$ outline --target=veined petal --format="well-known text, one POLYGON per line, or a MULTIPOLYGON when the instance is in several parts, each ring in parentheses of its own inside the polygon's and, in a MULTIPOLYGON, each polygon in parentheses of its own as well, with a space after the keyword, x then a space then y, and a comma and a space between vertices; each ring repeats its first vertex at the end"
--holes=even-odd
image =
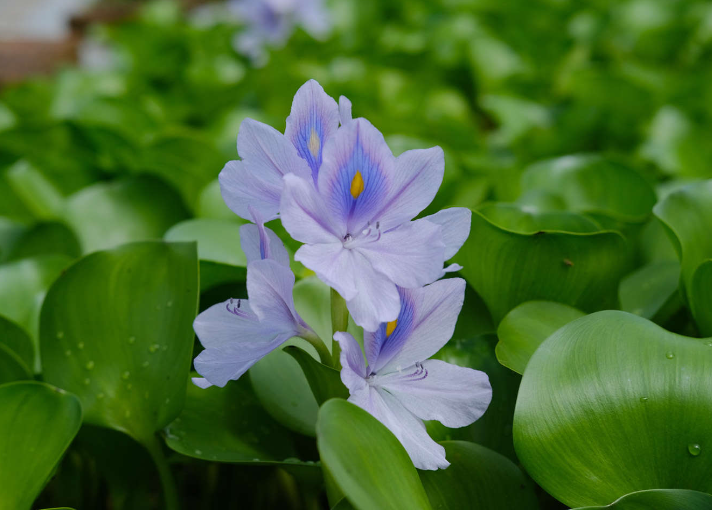
POLYGON ((339 111, 340 123, 343 127, 348 124, 352 121, 352 104, 350 100, 344 96, 340 96, 338 105, 339 111))
POLYGON ((373 215, 383 208, 391 189, 391 177, 395 164, 395 160, 381 133, 365 119, 358 118, 341 127, 334 136, 329 139, 324 149, 322 166, 319 172, 318 185, 319 192, 327 202, 330 212, 337 218, 339 223, 346 226, 346 233, 354 234, 364 229, 371 220, 376 221, 373 215))
POLYGON ((252 262, 248 265, 247 276, 247 288, 250 299, 250 306, 260 321, 269 323, 271 327, 285 331, 291 331, 294 337, 299 331, 300 322, 295 308, 292 294, 295 281, 295 277, 290 269, 272 260, 265 259, 252 262))
POLYGON ((267 221, 278 217, 282 186, 266 181, 257 173, 246 168, 244 161, 229 161, 219 175, 219 181, 222 198, 227 206, 237 215, 249 221, 253 221, 251 210, 256 211, 267 221))
POLYGON ((286 175, 284 179, 284 188, 281 200, 281 220, 283 225, 292 237, 300 242, 312 244, 341 242, 345 233, 345 225, 339 225, 333 221, 334 217, 327 208, 311 182, 293 175, 286 175))
POLYGON ((427 470, 445 469, 449 464, 445 457, 445 449, 429 437, 423 422, 409 411, 395 398, 384 391, 370 386, 350 395, 348 400, 371 414, 390 430, 405 448, 416 468, 427 470))
POLYGON ((445 244, 445 260, 449 260, 457 253, 469 236, 471 225, 471 211, 466 208, 457 207, 453 208, 444 209, 435 214, 422 218, 422 219, 442 226, 442 237, 445 244))
POLYGON ((274 260, 285 267, 289 267, 290 261, 289 255, 284 246, 280 238, 270 229, 265 227, 263 223, 256 224, 245 224, 240 227, 240 243, 249 265, 252 262, 257 260, 268 259, 274 260))
POLYGON ((341 375, 341 379, 345 386, 349 389, 350 393, 354 393, 364 388, 367 384, 365 379, 366 375, 366 368, 361 349, 358 343, 351 334, 344 332, 338 332, 334 334, 334 340, 338 341, 341 348, 340 361, 342 366, 341 375))
POLYGON ((308 80, 296 93, 293 100, 290 114, 286 122, 285 136, 292 142, 298 153, 309 165, 315 183, 322 163, 322 153, 325 142, 336 132, 339 122, 339 116, 338 107, 334 99, 327 95, 319 83, 314 80, 308 80))
POLYGON ((355 323, 368 331, 376 330, 382 322, 388 322, 394 320, 398 315, 400 308, 400 299, 396 285, 386 276, 375 270, 369 262, 363 256, 356 252, 352 252, 352 268, 356 292, 355 296, 350 299, 345 298, 347 303, 347 307, 355 323))
POLYGON ((390 335, 386 337, 383 327, 374 333, 364 333, 364 344, 372 372, 383 374, 396 371, 427 359, 437 352, 452 336, 464 299, 465 281, 459 277, 439 281, 418 289, 399 289, 401 307, 396 326, 390 335))
POLYGON ((233 342, 235 338, 248 340, 253 337, 259 336, 263 328, 260 326, 258 317, 251 309, 249 299, 231 299, 224 302, 213 305, 198 315, 193 323, 194 330, 204 348, 219 348, 233 342))
POLYGON ((354 249, 363 255, 377 271, 387 276, 392 282, 401 287, 410 288, 420 287, 437 279, 441 276, 443 267, 445 246, 442 241, 441 226, 423 220, 405 223, 400 227, 382 234, 378 240, 360 242, 354 249))
POLYGON ((441 148, 437 146, 427 149, 409 150, 397 157, 391 179, 390 194, 382 210, 376 213, 375 218, 380 221, 382 228, 387 229, 396 227, 412 219, 430 204, 434 198, 442 182, 444 173, 444 154, 441 148))
POLYGON ((423 420, 437 420, 447 427, 456 428, 471 424, 483 415, 491 401, 492 391, 488 376, 483 372, 450 364, 439 360, 427 360, 401 372, 397 372, 376 376, 377 385, 384 389, 400 401, 406 409, 423 420))
POLYGON ((355 265, 355 254, 350 250, 344 248, 341 242, 337 241, 327 244, 302 245, 295 254, 295 260, 300 262, 309 269, 313 270, 322 281, 334 289, 346 300, 352 299, 357 293, 355 265))

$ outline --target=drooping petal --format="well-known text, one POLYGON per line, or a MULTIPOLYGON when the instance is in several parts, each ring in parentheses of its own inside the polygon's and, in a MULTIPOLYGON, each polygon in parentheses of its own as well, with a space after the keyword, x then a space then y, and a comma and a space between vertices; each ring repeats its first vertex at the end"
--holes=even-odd
POLYGON ((442 241, 441 226, 422 220, 418 220, 413 222, 409 222, 391 231, 382 233, 378 240, 370 242, 366 241, 356 244, 354 249, 363 255, 377 271, 387 276, 392 282, 401 287, 410 288, 420 287, 439 278, 442 272, 445 247, 442 241))
POLYGON ((190 379, 194 385, 202 389, 205 389, 209 387, 213 386, 208 380, 204 378, 194 377, 190 379))
POLYGON ((281 192, 282 188, 262 179, 260 175, 248 169, 243 161, 229 161, 219 174, 219 181, 222 198, 227 206, 237 215, 249 221, 253 219, 250 209, 257 210, 266 222, 278 216, 281 192))
POLYGON ((428 435, 423 422, 409 411, 395 398, 383 390, 379 390, 371 386, 368 386, 350 395, 348 401, 364 409, 376 418, 392 432, 405 448, 416 468, 427 470, 445 469, 449 464, 445 457, 445 449, 437 443, 428 435))
POLYGON ((346 300, 348 309, 355 323, 368 331, 376 330, 382 322, 388 322, 394 320, 398 315, 400 308, 400 299, 396 285, 385 276, 374 269, 368 260, 356 252, 352 252, 352 268, 356 290, 355 297, 346 300))
POLYGON ((456 428, 471 424, 483 415, 491 401, 492 391, 488 376, 483 372, 451 364, 438 360, 427 360, 400 372, 396 372, 376 377, 377 384, 399 400, 411 413, 424 420, 437 420, 447 427, 456 428))
POLYGON ((435 214, 421 218, 442 227, 442 235, 445 246, 445 260, 449 260, 457 253, 469 236, 471 225, 471 211, 466 208, 457 207, 453 208, 444 209, 435 214))
POLYGON ((343 247, 339 241, 327 244, 302 245, 295 254, 295 260, 300 262, 305 266, 315 272, 320 279, 335 290, 346 300, 352 299, 357 293, 355 266, 355 253, 343 247))
POLYGON ((364 388, 367 384, 365 379, 366 375, 366 368, 362 353, 359 344, 351 334, 344 332, 338 332, 334 334, 334 340, 338 341, 341 348, 340 361, 342 366, 341 375, 341 379, 345 386, 349 389, 350 393, 354 393, 364 388))
POLYGON ((390 194, 382 210, 376 213, 375 217, 386 231, 412 219, 430 204, 434 198, 442 182, 444 171, 444 154, 441 148, 437 146, 427 149, 409 150, 397 157, 391 179, 390 194))
POLYGON ((308 80, 296 93, 293 100, 290 114, 286 122, 285 136, 292 142, 298 153, 308 164, 311 170, 311 174, 315 183, 322 161, 322 153, 325 142, 336 132, 339 122, 339 116, 338 107, 334 99, 327 95, 319 83, 314 80, 308 80))
POLYGON ((348 124, 352 121, 352 104, 350 100, 344 96, 340 96, 339 101, 339 110, 340 124, 344 126, 348 124))
POLYGON ((295 277, 290 269, 272 260, 266 259, 255 261, 249 264, 247 272, 247 288, 250 299, 250 306, 261 322, 268 322, 272 327, 285 331, 291 330, 294 336, 298 334, 300 322, 295 308, 292 294, 295 281, 295 277))
POLYGON ((379 374, 383 374, 410 366, 427 359, 437 352, 452 336, 464 299, 465 281, 459 277, 435 282, 425 287, 414 289, 399 288, 401 307, 395 328, 387 337, 383 328, 373 333, 364 333, 364 344, 371 370, 379 374))
POLYGON ((293 175, 286 175, 284 179, 284 188, 281 201, 281 220, 283 225, 292 237, 300 242, 312 244, 340 242, 345 234, 345 226, 337 227, 333 220, 334 216, 325 205, 322 199, 314 188, 311 182, 293 175))
POLYGON ((274 260, 285 267, 289 267, 290 261, 289 255, 284 246, 280 238, 270 229, 265 227, 263 223, 256 224, 245 224, 240 227, 240 243, 249 265, 252 262, 257 260, 268 259, 274 260))
POLYGON ((339 225, 344 225, 347 233, 354 234, 364 229, 371 220, 376 221, 373 215, 382 209, 391 189, 391 177, 395 164, 395 160, 381 133, 365 119, 359 117, 341 128, 329 139, 324 149, 322 166, 319 172, 318 185, 319 192, 327 202, 339 225))

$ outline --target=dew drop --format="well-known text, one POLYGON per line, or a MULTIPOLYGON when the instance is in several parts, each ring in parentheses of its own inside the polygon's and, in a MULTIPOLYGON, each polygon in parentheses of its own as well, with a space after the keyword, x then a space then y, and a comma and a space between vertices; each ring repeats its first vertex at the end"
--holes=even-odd
POLYGON ((95 365, 94 361, 91 361, 91 360, 87 362, 85 366, 87 370, 91 370, 93 369, 95 365))
POLYGON ((85 345, 84 342, 79 342, 77 345, 78 349, 82 350, 83 349, 85 345))
POLYGON ((701 454, 701 448, 699 444, 695 443, 690 443, 688 446, 688 450, 691 456, 697 456, 701 454))
POLYGON ((129 383, 126 385, 126 389, 130 391, 132 389, 132 385, 133 384, 129 383))
POLYGON ((708 341, 706 345, 710 347, 712 347, 712 341, 708 341))
POLYGON ((130 377, 130 372, 128 371, 124 371, 121 376, 123 378, 121 379, 128 380, 130 377))
POLYGON ((202 451, 197 449, 195 451, 196 456, 197 455, 201 455, 202 453, 202 451))
POLYGON ((666 354, 666 358, 668 359, 672 359, 676 356, 675 355, 673 352, 669 351, 666 354))
POLYGON ((166 305, 168 307, 172 307, 173 305, 173 301, 168 301, 166 305))
POLYGON ((88 378, 85 378, 83 382, 83 383, 85 383, 83 384, 88 386, 91 382, 92 381, 88 378))
POLYGON ((70 357, 72 353, 72 351, 70 350, 66 350, 64 354, 65 354, 66 357, 70 357))
POLYGON ((640 398, 640 402, 643 403, 644 403, 648 401, 648 397, 643 397, 645 396, 641 397, 640 398))
POLYGON ((131 414, 131 411, 127 409, 124 414, 124 415, 126 418, 130 418, 131 414))
POLYGON ((102 400, 101 399, 105 398, 105 394, 104 393, 100 393, 96 395, 97 399, 98 399, 102 400))
POLYGON ((58 339, 62 339, 64 336, 64 332, 62 331, 60 331, 56 333, 57 340, 58 339))
POLYGON ((128 343, 130 344, 134 344, 136 340, 136 337, 134 336, 132 336, 128 338, 128 343))
POLYGON ((166 350, 167 352, 168 346, 169 345, 163 345, 161 348, 161 350, 165 352, 166 350))
MULTIPOLYGON (((168 404, 170 403, 170 398, 166 398, 165 403, 168 404)), ((177 421, 178 421, 178 419, 174 420, 177 421)))
POLYGON ((141 366, 145 368, 149 366, 149 361, 144 361, 141 366))
POLYGON ((158 344, 151 344, 148 349, 150 353, 154 353, 158 351, 160 347, 158 344))

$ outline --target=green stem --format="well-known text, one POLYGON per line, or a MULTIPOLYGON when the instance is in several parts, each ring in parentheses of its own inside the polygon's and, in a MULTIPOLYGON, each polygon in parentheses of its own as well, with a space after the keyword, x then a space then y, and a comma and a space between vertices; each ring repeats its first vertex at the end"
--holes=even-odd
POLYGON ((332 366, 332 361, 331 354, 322 339, 314 332, 309 330, 304 330, 300 336, 300 337, 308 342, 315 347, 322 363, 328 366, 332 366))
MULTIPOLYGON (((332 288, 331 291, 331 311, 332 333, 341 332, 346 332, 348 327, 349 312, 348 311, 345 300, 341 297, 337 291, 332 288)), ((340 369, 340 354, 341 350, 338 342, 334 341, 332 343, 332 363, 335 368, 340 369)))
POLYGON ((180 510, 180 506, 179 499, 174 479, 163 451, 162 444, 157 435, 155 434, 146 439, 143 443, 153 460, 158 471, 159 476, 163 492, 165 506, 166 510, 180 510))

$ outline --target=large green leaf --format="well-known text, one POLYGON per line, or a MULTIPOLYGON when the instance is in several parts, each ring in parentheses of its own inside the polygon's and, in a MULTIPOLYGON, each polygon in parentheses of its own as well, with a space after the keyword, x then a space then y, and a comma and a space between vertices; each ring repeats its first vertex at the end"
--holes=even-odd
POLYGON ((531 234, 545 230, 560 231, 576 233, 590 233, 600 231, 601 227, 594 221, 580 214, 566 211, 540 211, 534 208, 515 204, 495 203, 488 203, 478 208, 478 211, 493 223, 504 227, 514 232, 525 234, 531 234))
POLYGON ((196 246, 190 243, 145 242, 126 245, 113 250, 94 253, 80 260, 58 279, 49 290, 41 315, 41 348, 46 380, 76 393, 82 400, 87 422, 120 430, 143 442, 174 419, 183 407, 194 336, 191 325, 197 309, 198 284, 196 246))
POLYGON ((561 328, 546 340, 532 356, 522 379, 515 412, 514 437, 516 451, 527 472, 549 493, 570 506, 605 505, 628 493, 646 489, 671 488, 709 492, 712 488, 712 421, 708 418, 712 404, 712 339, 695 339, 667 332, 652 322, 624 312, 606 311, 581 318, 561 328))
POLYGON ((0 343, 0 384, 21 380, 32 380, 32 371, 17 354, 4 344, 0 343))
POLYGON ((535 510, 539 507, 531 482, 512 461, 500 454, 474 443, 461 441, 446 441, 441 443, 445 447, 447 460, 452 464, 446 469, 434 471, 420 471, 419 475, 433 508, 445 510, 458 510, 468 508, 476 508, 480 510, 500 510, 504 509, 535 510))
POLYGON ((497 358, 501 364, 522 375, 529 360, 541 343, 562 326, 585 315, 584 313, 570 306, 550 301, 531 301, 520 305, 508 313, 499 325, 497 332, 499 339, 496 350, 497 358))
POLYGON ((25 258, 45 254, 62 254, 72 258, 78 257, 81 253, 78 241, 75 235, 67 226, 62 223, 56 222, 46 222, 44 223, 39 223, 30 228, 26 229, 16 240, 7 254, 7 259, 12 260, 25 258))
POLYGON ((683 305, 678 293, 678 287, 680 275, 680 264, 675 259, 651 263, 642 267, 625 277, 621 282, 619 290, 619 297, 622 310, 662 324, 683 305))
POLYGON ((187 217, 188 213, 176 191, 158 178, 147 176, 143 176, 109 183, 98 183, 83 189, 67 199, 64 218, 77 234, 84 253, 111 248, 128 242, 162 238, 168 228, 187 217))
POLYGON ((604 510, 608 509, 615 510, 712 510, 712 495, 695 491, 668 489, 656 489, 636 492, 624 496, 607 506, 602 506, 579 508, 575 510, 604 510))
POLYGON ((0 499, 0 510, 28 510, 53 472, 54 468, 78 431, 82 420, 82 408, 78 397, 43 383, 33 382, 17 382, 0 385, 0 462, 0 485, 3 489, 0 499))
POLYGON ((30 337, 26 331, 18 325, 2 316, 0 316, 0 344, 4 345, 16 354, 29 369, 33 369, 35 360, 34 346, 30 337))
POLYGON ((518 233, 493 223, 479 212, 474 211, 472 217, 472 229, 468 240, 455 258, 464 268, 461 272, 485 302, 496 325, 511 309, 524 302, 534 300, 548 300, 561 302, 589 312, 609 308, 616 308, 618 283, 626 268, 626 242, 620 234, 614 232, 574 233, 542 230, 532 234, 518 233))
POLYGON ((712 201, 712 180, 683 187, 671 193, 662 201, 655 206, 655 214, 666 225, 676 247, 681 265, 681 279, 680 286, 700 331, 705 335, 712 335, 712 310, 709 305, 710 288, 712 288, 712 269, 700 267, 712 261, 712 201))
POLYGON ((431 506, 411 460, 403 447, 393 434, 375 418, 365 411, 342 399, 331 399, 320 408, 317 426, 317 444, 322 461, 345 496, 357 510, 414 509, 430 509, 431 506))
POLYGON ((172 227, 165 233, 164 238, 168 241, 196 241, 198 246, 198 256, 200 260, 200 282, 202 292, 218 284, 245 281, 247 260, 240 245, 240 224, 236 222, 222 219, 190 219, 177 224, 172 227))

